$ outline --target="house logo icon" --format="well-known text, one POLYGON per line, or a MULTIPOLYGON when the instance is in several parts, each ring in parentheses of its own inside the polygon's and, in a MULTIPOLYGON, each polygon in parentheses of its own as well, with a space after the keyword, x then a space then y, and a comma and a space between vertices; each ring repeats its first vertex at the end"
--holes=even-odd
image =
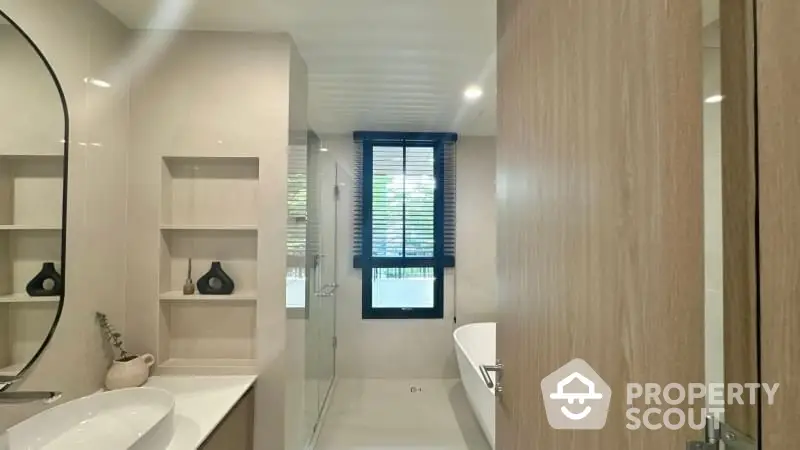
POLYGON ((597 373, 583 359, 574 359, 543 379, 541 383, 542 393, 549 424, 556 429, 576 429, 593 430, 602 429, 605 425, 607 418, 611 395, 611 389, 597 373))

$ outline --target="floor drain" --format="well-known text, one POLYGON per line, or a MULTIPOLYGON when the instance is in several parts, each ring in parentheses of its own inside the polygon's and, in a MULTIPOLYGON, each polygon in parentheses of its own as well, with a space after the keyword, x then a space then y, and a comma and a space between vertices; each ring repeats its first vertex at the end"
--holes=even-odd
POLYGON ((421 387, 413 386, 410 387, 410 392, 413 393, 422 392, 423 390, 421 387))

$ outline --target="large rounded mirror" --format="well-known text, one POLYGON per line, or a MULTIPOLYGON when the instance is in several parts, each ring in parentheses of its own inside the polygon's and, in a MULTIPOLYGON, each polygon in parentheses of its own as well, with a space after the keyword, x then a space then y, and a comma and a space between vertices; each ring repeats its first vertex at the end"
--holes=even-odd
MULTIPOLYGON (((0 379, 8 380, 22 376, 30 369, 49 343, 59 319, 64 304, 64 259, 66 166, 68 146, 68 116, 62 89, 51 66, 35 43, 13 20, 0 9, 0 379)), ((0 390, 8 385, 0 382, 0 390)))

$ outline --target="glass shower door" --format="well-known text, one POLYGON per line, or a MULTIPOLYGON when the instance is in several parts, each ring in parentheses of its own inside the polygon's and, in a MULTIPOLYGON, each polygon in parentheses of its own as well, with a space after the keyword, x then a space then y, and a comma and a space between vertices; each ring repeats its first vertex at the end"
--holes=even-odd
POLYGON ((307 185, 307 209, 308 215, 306 239, 306 300, 303 324, 305 369, 303 382, 304 416, 307 431, 306 442, 317 431, 322 411, 331 388, 335 373, 335 328, 337 287, 336 268, 338 259, 337 244, 338 220, 344 216, 339 210, 337 179, 337 164, 333 156, 321 151, 320 141, 314 134, 310 134, 306 164, 308 176, 307 185))
POLYGON ((322 288, 317 297, 315 326, 317 331, 317 343, 318 391, 319 409, 321 413, 332 386, 335 375, 336 329, 336 303, 338 292, 337 268, 338 264, 338 239, 339 221, 342 216, 340 203, 339 168, 333 157, 323 157, 322 169, 320 174, 322 180, 320 193, 321 197, 320 225, 321 247, 323 256, 320 266, 321 283, 322 288))

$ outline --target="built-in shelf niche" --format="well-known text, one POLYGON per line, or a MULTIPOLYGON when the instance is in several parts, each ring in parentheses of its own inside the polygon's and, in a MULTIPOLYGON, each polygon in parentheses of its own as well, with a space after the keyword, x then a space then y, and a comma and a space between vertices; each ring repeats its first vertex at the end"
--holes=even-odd
POLYGON ((164 297, 169 293, 181 292, 187 276, 189 258, 192 258, 192 278, 195 282, 210 269, 212 261, 220 261, 223 269, 235 282, 234 295, 247 295, 256 291, 257 287, 257 231, 246 231, 188 230, 176 232, 172 230, 161 230, 161 255, 160 292, 164 297))
POLYGON ((34 302, 20 301, 12 301, 0 303, 0 375, 16 375, 32 357, 38 349, 48 332, 54 320, 58 305, 57 301, 38 301, 34 302))
MULTIPOLYGON (((25 294, 25 289, 28 282, 41 270, 43 263, 48 262, 54 262, 57 269, 60 273, 61 247, 61 231, 45 229, 22 229, 4 230, 0 229, 0 302, 7 302, 13 300, 21 302, 37 302, 41 299, 32 299, 25 294)), ((52 299, 50 296, 43 299, 52 299)))
POLYGON ((256 364, 256 359, 206 359, 192 358, 188 359, 180 358, 172 358, 163 362, 157 367, 156 372, 160 375, 204 375, 208 376, 221 375, 253 375, 257 373, 256 364))
POLYGON ((257 223, 259 180, 259 163, 256 157, 163 157, 162 162, 162 179, 160 219, 159 304, 160 317, 158 357, 158 372, 164 374, 224 374, 251 373, 255 364, 255 323, 257 299, 257 223), (191 278, 195 282, 210 269, 211 261, 220 261, 223 268, 234 281, 235 289, 232 295, 183 295, 182 289, 187 277, 188 261, 192 258, 191 278))
POLYGON ((40 270, 44 262, 54 262, 60 271, 61 245, 62 201, 64 160, 61 154, 6 154, 0 154, 0 302, 7 303, 12 301, 30 303, 36 303, 39 299, 31 299, 24 294, 26 285, 40 270))
MULTIPOLYGON (((202 303, 204 302, 227 303, 231 304, 236 303, 244 303, 255 302, 257 299, 257 291, 252 291, 239 290, 231 295, 205 295, 196 293, 190 295, 186 295, 181 291, 176 291, 161 293, 159 298, 163 302, 191 302, 202 303)), ((1 302, 3 297, 0 297, 1 302)))
POLYGON ((187 374, 224 374, 251 373, 255 364, 256 319, 254 302, 231 301, 223 303, 162 302, 160 306, 160 322, 159 369, 160 373, 187 374))
POLYGON ((195 229, 199 228, 214 229, 230 227, 235 228, 255 229, 257 222, 258 175, 259 171, 258 158, 250 157, 164 157, 162 161, 162 183, 161 220, 162 228, 179 230, 184 228, 195 229))
POLYGON ((0 232, 5 231, 54 231, 61 232, 61 225, 0 225, 0 232))
POLYGON ((63 176, 64 164, 63 155, 45 153, 15 154, 5 151, 0 156, 0 375, 16 375, 34 354, 51 327, 58 307, 59 297, 31 297, 25 293, 25 286, 41 269, 44 262, 54 262, 60 272, 63 176))
POLYGON ((62 223, 63 159, 62 155, 41 154, 39 155, 0 155, 0 226, 16 226, 20 228, 35 228, 58 229, 62 223))
POLYGON ((161 228, 164 231, 254 231, 258 228, 254 225, 162 225, 161 228))
POLYGON ((15 304, 38 303, 57 303, 61 300, 59 296, 46 296, 32 297, 25 293, 15 293, 17 294, 0 295, 0 304, 15 304))

